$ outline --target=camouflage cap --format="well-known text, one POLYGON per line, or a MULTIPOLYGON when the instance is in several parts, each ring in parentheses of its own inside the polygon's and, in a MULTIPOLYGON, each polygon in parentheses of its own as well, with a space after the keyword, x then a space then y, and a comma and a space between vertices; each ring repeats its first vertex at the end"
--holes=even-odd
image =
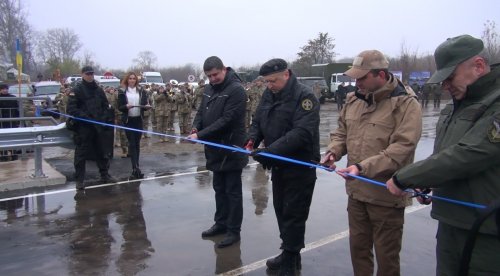
POLYGON ((375 69, 388 69, 389 63, 384 54, 377 50, 367 50, 362 52, 354 59, 352 67, 344 73, 346 75, 350 77, 355 79, 359 79, 365 76, 370 70, 375 69))
POLYGON ((459 64, 480 53, 484 49, 484 45, 481 39, 475 38, 469 35, 461 35, 453 38, 449 38, 437 47, 434 54, 437 70, 428 81, 428 83, 441 83, 451 75, 459 64))

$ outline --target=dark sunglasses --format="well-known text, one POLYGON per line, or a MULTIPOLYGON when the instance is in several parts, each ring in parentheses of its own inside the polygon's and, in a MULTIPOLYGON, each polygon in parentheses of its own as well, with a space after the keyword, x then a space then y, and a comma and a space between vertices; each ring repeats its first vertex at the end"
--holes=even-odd
POLYGON ((94 75, 94 72, 88 72, 84 73, 85 75, 89 76, 94 75))

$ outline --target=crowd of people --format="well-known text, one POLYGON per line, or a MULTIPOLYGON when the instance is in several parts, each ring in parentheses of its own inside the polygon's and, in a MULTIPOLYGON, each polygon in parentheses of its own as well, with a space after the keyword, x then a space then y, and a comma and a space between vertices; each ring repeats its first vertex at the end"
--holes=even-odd
MULTIPOLYGON (((131 130, 149 130, 150 119, 153 131, 161 133, 172 131, 175 114, 179 117, 179 134, 185 134, 187 139, 198 139, 227 146, 241 146, 272 175, 273 202, 281 241, 281 254, 265 262, 269 270, 278 270, 279 275, 297 275, 302 266, 300 252, 304 245, 305 231, 316 180, 316 169, 276 160, 273 155, 283 156, 305 162, 318 163, 337 172, 346 182, 350 251, 354 275, 383 275, 399 275, 405 208, 413 203, 406 189, 411 188, 420 193, 417 198, 420 203, 429 204, 430 200, 421 193, 432 191, 437 195, 490 206, 500 198, 500 74, 500 67, 490 66, 483 54, 484 46, 482 40, 466 35, 446 39, 435 51, 437 71, 422 89, 406 85, 389 72, 389 62, 383 53, 377 50, 364 50, 355 58, 352 67, 343 74, 356 80, 356 90, 347 94, 340 107, 338 127, 332 131, 326 153, 321 158, 319 146, 319 101, 308 87, 299 82, 285 60, 276 57, 263 64, 259 71, 260 77, 250 84, 244 85, 234 70, 224 65, 220 58, 212 56, 205 60, 203 68, 209 84, 202 83, 194 90, 189 86, 172 81, 165 86, 139 87, 136 73, 130 72, 124 78, 120 89, 100 87, 93 78, 93 69, 87 65, 82 70, 82 81, 62 96, 67 98, 66 114, 101 123, 114 123, 128 127, 124 139, 120 138, 120 145, 128 144, 123 153, 130 156, 132 165, 132 179, 143 178, 139 166, 141 137, 149 138, 149 134, 131 130), (437 126, 434 153, 428 158, 413 164, 416 148, 422 132, 422 106, 426 108, 428 95, 447 90, 453 99, 441 113, 437 126), (358 180, 357 175, 387 183, 385 187, 372 185, 358 180), (335 163, 346 155, 347 168, 337 168, 335 163), (191 114, 194 108, 196 114, 191 125, 191 114), (419 94, 424 103, 419 104, 419 94)), ((248 155, 205 145, 206 168, 213 172, 213 187, 215 194, 214 225, 201 233, 202 237, 225 235, 217 245, 221 249, 239 242, 243 215, 242 186, 242 169, 248 164, 248 155)), ((431 216, 439 221, 436 254, 436 275, 458 275, 461 262, 461 255, 471 227, 481 215, 477 210, 450 203, 434 201, 431 216)), ((110 151, 114 147, 113 128, 80 121, 75 129, 75 169, 78 189, 84 190, 85 162, 93 152, 103 181, 110 181, 109 169, 110 151)), ((494 218, 487 218, 475 237, 476 246, 471 250, 470 275, 500 275, 500 242, 494 218)))

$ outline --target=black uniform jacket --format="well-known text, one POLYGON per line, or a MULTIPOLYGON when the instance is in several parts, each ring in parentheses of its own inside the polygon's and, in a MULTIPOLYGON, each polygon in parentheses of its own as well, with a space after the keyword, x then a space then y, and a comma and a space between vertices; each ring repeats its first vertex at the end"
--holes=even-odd
MULTIPOLYGON (((307 162, 316 161, 320 161, 319 142, 319 103, 309 87, 299 83, 290 70, 290 77, 286 85, 281 91, 274 93, 268 89, 265 90, 258 107, 250 130, 250 139, 253 139, 255 143, 254 147, 257 147, 263 141, 270 153, 307 162)), ((301 166, 290 163, 286 164, 280 161, 273 161, 273 165, 280 166, 301 166)))
MULTIPOLYGON (((72 116, 89 120, 108 123, 113 123, 114 119, 114 110, 109 103, 102 88, 101 89, 95 81, 90 83, 82 80, 73 89, 69 96, 68 100, 67 113, 72 116)), ((90 123, 78 121, 78 125, 90 125, 90 123)))
MULTIPOLYGON (((246 136, 245 130, 246 94, 239 77, 230 67, 227 67, 227 72, 223 83, 215 85, 209 85, 205 86, 204 92, 201 104, 193 123, 193 128, 198 129, 198 139, 231 146, 243 146, 246 136)), ((248 162, 248 158, 245 154, 211 146, 205 146, 205 156, 207 160, 207 169, 214 171, 228 171, 242 169, 248 162)))

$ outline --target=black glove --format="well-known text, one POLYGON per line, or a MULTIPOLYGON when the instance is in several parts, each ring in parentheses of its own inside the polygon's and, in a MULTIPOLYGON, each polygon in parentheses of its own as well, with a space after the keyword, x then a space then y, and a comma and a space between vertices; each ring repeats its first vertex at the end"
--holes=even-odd
POLYGON ((271 158, 264 156, 263 156, 258 153, 269 153, 269 150, 266 148, 260 148, 253 150, 250 154, 250 156, 252 156, 254 160, 262 164, 263 168, 266 169, 271 169, 271 168, 273 165, 273 161, 271 158))

